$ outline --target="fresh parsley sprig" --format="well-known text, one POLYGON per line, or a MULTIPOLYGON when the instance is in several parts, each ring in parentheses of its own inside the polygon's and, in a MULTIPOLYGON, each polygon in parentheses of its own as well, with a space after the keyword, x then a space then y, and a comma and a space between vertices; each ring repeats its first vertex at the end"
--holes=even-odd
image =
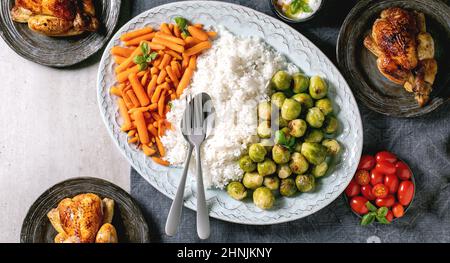
POLYGON ((147 69, 149 63, 155 59, 158 55, 158 53, 156 52, 151 52, 151 54, 147 43, 144 42, 140 47, 142 52, 142 55, 135 56, 133 59, 134 63, 138 65, 139 65, 139 70, 141 71, 147 69))

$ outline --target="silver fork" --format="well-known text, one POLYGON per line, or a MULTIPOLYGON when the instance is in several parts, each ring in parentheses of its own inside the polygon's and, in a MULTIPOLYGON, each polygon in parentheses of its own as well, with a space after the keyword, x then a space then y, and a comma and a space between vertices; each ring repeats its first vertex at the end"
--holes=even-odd
POLYGON ((189 165, 193 149, 193 144, 188 140, 188 135, 191 134, 192 126, 191 120, 192 118, 191 97, 189 93, 186 97, 186 108, 182 120, 180 124, 181 130, 184 138, 188 143, 188 150, 185 162, 184 163, 184 167, 180 182, 174 199, 171 206, 166 223, 165 230, 167 235, 172 236, 176 234, 181 218, 182 211, 185 186, 188 172, 189 165))

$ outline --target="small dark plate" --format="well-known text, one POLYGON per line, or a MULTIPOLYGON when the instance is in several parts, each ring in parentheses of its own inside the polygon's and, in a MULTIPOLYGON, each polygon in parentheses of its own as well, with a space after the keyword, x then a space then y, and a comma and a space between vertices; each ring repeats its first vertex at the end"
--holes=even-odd
POLYGON ((115 200, 114 215, 112 224, 116 227, 118 238, 120 243, 149 243, 149 232, 147 224, 138 206, 129 194, 119 187, 111 183, 101 179, 86 177, 81 177, 64 181, 50 188, 41 195, 30 208, 25 218, 22 226, 20 239, 21 243, 54 243, 54 238, 57 234, 47 217, 47 213, 53 208, 57 207, 58 203, 65 198, 71 198, 79 194, 86 193, 92 193, 96 194, 102 199, 106 197, 115 200))
POLYGON ((337 59, 341 70, 357 98, 372 110, 387 115, 399 117, 414 117, 423 115, 431 112, 450 100, 450 52, 448 48, 450 44, 450 7, 440 0, 363 0, 358 2, 346 18, 341 28, 337 45, 337 59), (438 71, 429 103, 423 107, 419 107, 412 93, 408 93, 402 86, 392 83, 381 74, 376 65, 376 57, 364 47, 363 40, 370 32, 374 21, 378 18, 382 10, 397 6, 407 9, 419 11, 424 13, 426 18, 427 30, 433 37, 435 44, 435 57, 438 63, 438 71))
POLYGON ((120 12, 121 0, 102 0, 94 1, 96 10, 97 17, 100 21, 101 25, 100 29, 96 32, 83 34, 78 36, 68 37, 50 37, 31 31, 26 23, 21 23, 13 22, 10 15, 10 11, 14 4, 15 0, 5 0, 0 2, 0 33, 7 44, 17 53, 21 56, 29 60, 43 65, 55 67, 65 67, 73 65, 85 60, 101 49, 111 36, 117 24, 120 12))

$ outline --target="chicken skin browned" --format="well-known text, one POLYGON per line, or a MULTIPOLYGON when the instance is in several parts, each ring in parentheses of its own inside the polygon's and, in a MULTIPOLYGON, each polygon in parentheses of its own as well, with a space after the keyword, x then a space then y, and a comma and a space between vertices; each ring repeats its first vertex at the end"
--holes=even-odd
POLYGON ((28 23, 29 28, 34 31, 50 36, 70 36, 82 34, 84 32, 88 31, 93 32, 98 30, 99 26, 99 22, 96 16, 93 0, 16 0, 15 5, 11 11, 11 16, 14 22, 28 23))
POLYGON ((371 35, 367 36, 364 40, 364 46, 378 57, 377 62, 377 66, 381 73, 388 79, 396 84, 403 85, 406 90, 415 94, 415 98, 420 106, 424 106, 428 102, 429 98, 437 71, 437 64, 434 58, 434 42, 430 34, 426 32, 425 16, 422 13, 412 12, 399 8, 395 7, 382 11, 380 17, 374 22, 371 35))
POLYGON ((77 195, 73 198, 68 198, 64 199, 59 203, 57 208, 51 210, 47 215, 58 234, 55 238, 55 243, 85 243, 102 242, 117 243, 117 234, 114 226, 110 224, 112 220, 113 214, 114 201, 106 198, 102 200, 97 195, 90 193, 77 195))

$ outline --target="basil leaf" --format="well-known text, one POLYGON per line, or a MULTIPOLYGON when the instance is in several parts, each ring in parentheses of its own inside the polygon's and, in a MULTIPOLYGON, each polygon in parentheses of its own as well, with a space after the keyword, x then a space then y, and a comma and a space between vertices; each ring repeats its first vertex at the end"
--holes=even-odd
POLYGON ((136 56, 133 58, 133 62, 136 64, 146 63, 144 62, 146 62, 146 58, 143 56, 136 56))
POLYGON ((159 55, 158 54, 157 52, 152 52, 152 53, 148 55, 147 62, 151 62, 152 60, 157 59, 155 58, 159 55))
POLYGON ((279 130, 275 132, 275 138, 274 142, 282 145, 286 145, 287 144, 286 137, 283 131, 279 130))
POLYGON ((390 224, 390 222, 384 217, 376 216, 377 221, 382 224, 390 224))
POLYGON ((294 15, 300 13, 300 12, 304 12, 309 13, 313 11, 306 1, 304 0, 296 0, 292 1, 289 7, 289 12, 294 15))
POLYGON ((366 205, 366 206, 369 210, 369 211, 373 212, 377 212, 377 208, 369 201, 367 201, 365 205, 366 205))
POLYGON ((373 212, 371 212, 367 214, 362 217, 361 224, 363 226, 365 226, 373 223, 376 217, 376 214, 373 212))
POLYGON ((146 62, 144 63, 140 63, 139 66, 139 70, 142 71, 146 69, 147 69, 148 65, 146 62))
POLYGON ((287 145, 289 147, 293 147, 295 145, 296 141, 294 137, 291 137, 288 142, 287 145))
POLYGON ((188 22, 185 18, 181 17, 178 17, 174 18, 174 20, 175 22, 181 30, 185 30, 188 24, 188 22))
POLYGON ((388 208, 386 207, 382 207, 378 209, 377 212, 377 216, 385 218, 388 212, 388 208))
POLYGON ((148 46, 148 45, 146 42, 142 43, 141 48, 141 49, 144 56, 148 54, 149 51, 148 46))

